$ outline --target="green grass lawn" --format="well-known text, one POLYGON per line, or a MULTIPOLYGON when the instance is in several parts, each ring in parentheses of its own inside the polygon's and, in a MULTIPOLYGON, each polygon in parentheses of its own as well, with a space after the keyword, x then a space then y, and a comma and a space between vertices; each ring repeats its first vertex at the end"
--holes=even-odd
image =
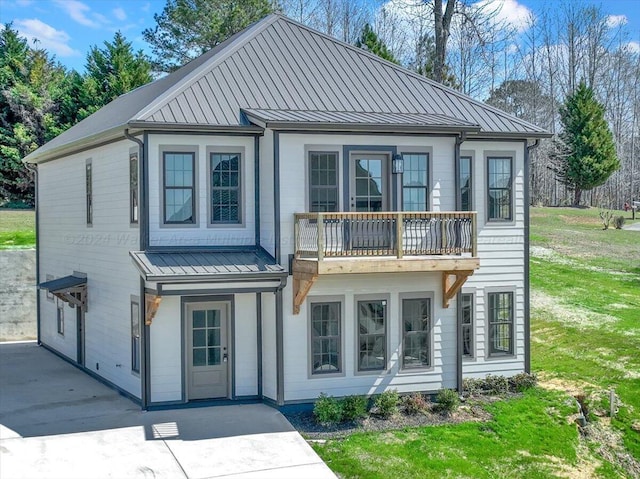
POLYGON ((18 210, 0 209, 0 249, 23 248, 31 248, 35 247, 35 214, 33 210, 18 210))
POLYGON ((315 449, 334 471, 344 478, 487 477, 636 477, 638 463, 629 464, 630 456, 640 459, 640 433, 631 429, 634 423, 640 424, 640 232, 602 229, 597 209, 535 208, 531 210, 532 358, 532 368, 542 379, 542 387, 525 393, 523 397, 495 403, 488 408, 494 417, 490 422, 411 428, 402 431, 357 434, 315 445, 315 449), (575 425, 568 420, 575 409, 573 396, 584 393, 591 412, 590 417, 606 434, 587 439, 581 437, 575 425), (603 413, 609 408, 606 399, 610 388, 614 388, 621 402, 617 415, 610 423, 603 413))

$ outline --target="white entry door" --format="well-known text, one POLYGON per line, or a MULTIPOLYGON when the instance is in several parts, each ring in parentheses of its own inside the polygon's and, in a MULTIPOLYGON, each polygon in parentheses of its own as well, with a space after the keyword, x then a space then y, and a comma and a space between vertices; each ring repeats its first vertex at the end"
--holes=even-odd
POLYGON ((187 390, 188 400, 201 399, 226 398, 229 394, 229 362, 230 364, 228 341, 228 303, 194 303, 187 306, 186 336, 187 340, 187 356, 186 360, 187 390))

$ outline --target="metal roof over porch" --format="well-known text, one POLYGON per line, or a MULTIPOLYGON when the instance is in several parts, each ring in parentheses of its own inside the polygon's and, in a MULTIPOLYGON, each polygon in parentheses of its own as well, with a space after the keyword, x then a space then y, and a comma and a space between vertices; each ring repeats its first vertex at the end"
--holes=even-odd
POLYGON ((288 274, 282 266, 276 263, 274 259, 264 251, 260 250, 190 251, 133 251, 129 254, 145 280, 161 282, 195 282, 231 280, 279 280, 285 278, 288 274))

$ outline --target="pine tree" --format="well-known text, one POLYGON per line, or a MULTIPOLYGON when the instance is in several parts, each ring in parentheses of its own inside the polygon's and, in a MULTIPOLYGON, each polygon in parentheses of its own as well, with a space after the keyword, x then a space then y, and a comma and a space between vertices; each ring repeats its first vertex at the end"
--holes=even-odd
POLYGON ((397 64, 399 63, 388 48, 367 22, 363 28, 360 36, 356 42, 356 46, 366 50, 384 59, 397 64))
POLYGON ((574 191, 574 206, 579 206, 582 192, 603 184, 621 165, 617 157, 612 134, 604 117, 604 106, 595 99, 593 90, 581 82, 575 92, 567 97, 560 111, 563 130, 560 136, 559 154, 560 166, 556 169, 559 179, 574 191))

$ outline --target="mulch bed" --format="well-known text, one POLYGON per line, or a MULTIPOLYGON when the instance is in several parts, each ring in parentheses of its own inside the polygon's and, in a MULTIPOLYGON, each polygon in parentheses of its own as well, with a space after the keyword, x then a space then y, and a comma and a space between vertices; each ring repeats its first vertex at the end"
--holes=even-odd
POLYGON ((407 415, 402 411, 387 419, 372 415, 364 419, 357 421, 324 426, 316 422, 312 411, 285 413, 286 418, 305 438, 313 440, 322 440, 340 438, 359 432, 374 432, 403 429, 409 427, 428 426, 468 422, 489 421, 492 416, 478 403, 482 402, 476 400, 474 404, 464 404, 455 412, 451 414, 446 414, 430 410, 412 415, 407 415))

